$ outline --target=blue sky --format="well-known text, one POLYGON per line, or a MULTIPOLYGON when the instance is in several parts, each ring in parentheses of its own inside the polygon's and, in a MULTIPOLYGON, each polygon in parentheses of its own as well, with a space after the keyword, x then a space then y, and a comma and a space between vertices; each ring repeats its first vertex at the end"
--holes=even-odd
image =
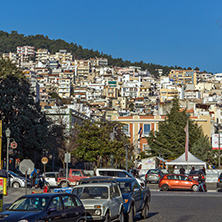
POLYGON ((0 25, 0 29, 9 33, 14 30, 21 34, 30 35, 42 34, 52 39, 62 39, 68 42, 74 42, 86 48, 97 50, 111 55, 132 61, 141 61, 171 66, 174 65, 185 67, 199 67, 202 71, 205 70, 213 72, 222 72, 222 1, 206 0, 134 0, 62 0, 41 0, 35 1, 19 0, 1 1, 0 25), (220 26, 216 21, 221 21, 220 26))

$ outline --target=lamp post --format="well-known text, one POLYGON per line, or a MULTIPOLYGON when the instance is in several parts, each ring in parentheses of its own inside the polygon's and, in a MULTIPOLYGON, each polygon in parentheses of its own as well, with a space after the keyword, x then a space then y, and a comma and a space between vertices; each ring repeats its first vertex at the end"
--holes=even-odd
POLYGON ((5 132, 7 139, 7 150, 6 165, 6 170, 8 173, 9 169, 9 146, 10 136, 11 132, 9 128, 7 128, 5 132))
POLYGON ((129 144, 127 144, 126 143, 125 148, 126 162, 126 171, 128 171, 128 148, 129 144))

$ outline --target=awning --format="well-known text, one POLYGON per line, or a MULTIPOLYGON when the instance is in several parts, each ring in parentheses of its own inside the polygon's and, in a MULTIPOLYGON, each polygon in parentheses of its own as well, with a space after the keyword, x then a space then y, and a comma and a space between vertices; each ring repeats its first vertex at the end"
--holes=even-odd
POLYGON ((167 162, 168 161, 160 157, 158 157, 156 158, 163 162, 167 162))

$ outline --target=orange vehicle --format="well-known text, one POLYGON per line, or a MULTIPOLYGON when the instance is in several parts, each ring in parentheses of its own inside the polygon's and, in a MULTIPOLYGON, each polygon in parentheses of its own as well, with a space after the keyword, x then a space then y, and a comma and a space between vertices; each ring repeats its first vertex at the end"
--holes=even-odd
POLYGON ((194 180, 195 179, 190 178, 187 176, 180 174, 167 174, 163 176, 161 180, 160 178, 159 184, 159 188, 164 191, 166 191, 170 189, 181 189, 190 190, 188 189, 195 191, 195 192, 198 191, 198 185, 199 185, 198 181, 194 180))

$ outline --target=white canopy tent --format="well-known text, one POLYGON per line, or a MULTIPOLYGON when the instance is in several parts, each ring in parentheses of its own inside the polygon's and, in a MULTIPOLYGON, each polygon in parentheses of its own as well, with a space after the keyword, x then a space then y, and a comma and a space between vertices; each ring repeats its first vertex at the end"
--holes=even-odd
POLYGON ((185 154, 185 153, 181 155, 181 156, 174 160, 170 162, 165 163, 167 167, 167 169, 169 165, 178 166, 182 166, 187 169, 192 167, 194 166, 195 168, 199 168, 204 166, 206 169, 206 162, 203 161, 199 159, 192 154, 188 151, 188 161, 186 161, 185 154))

